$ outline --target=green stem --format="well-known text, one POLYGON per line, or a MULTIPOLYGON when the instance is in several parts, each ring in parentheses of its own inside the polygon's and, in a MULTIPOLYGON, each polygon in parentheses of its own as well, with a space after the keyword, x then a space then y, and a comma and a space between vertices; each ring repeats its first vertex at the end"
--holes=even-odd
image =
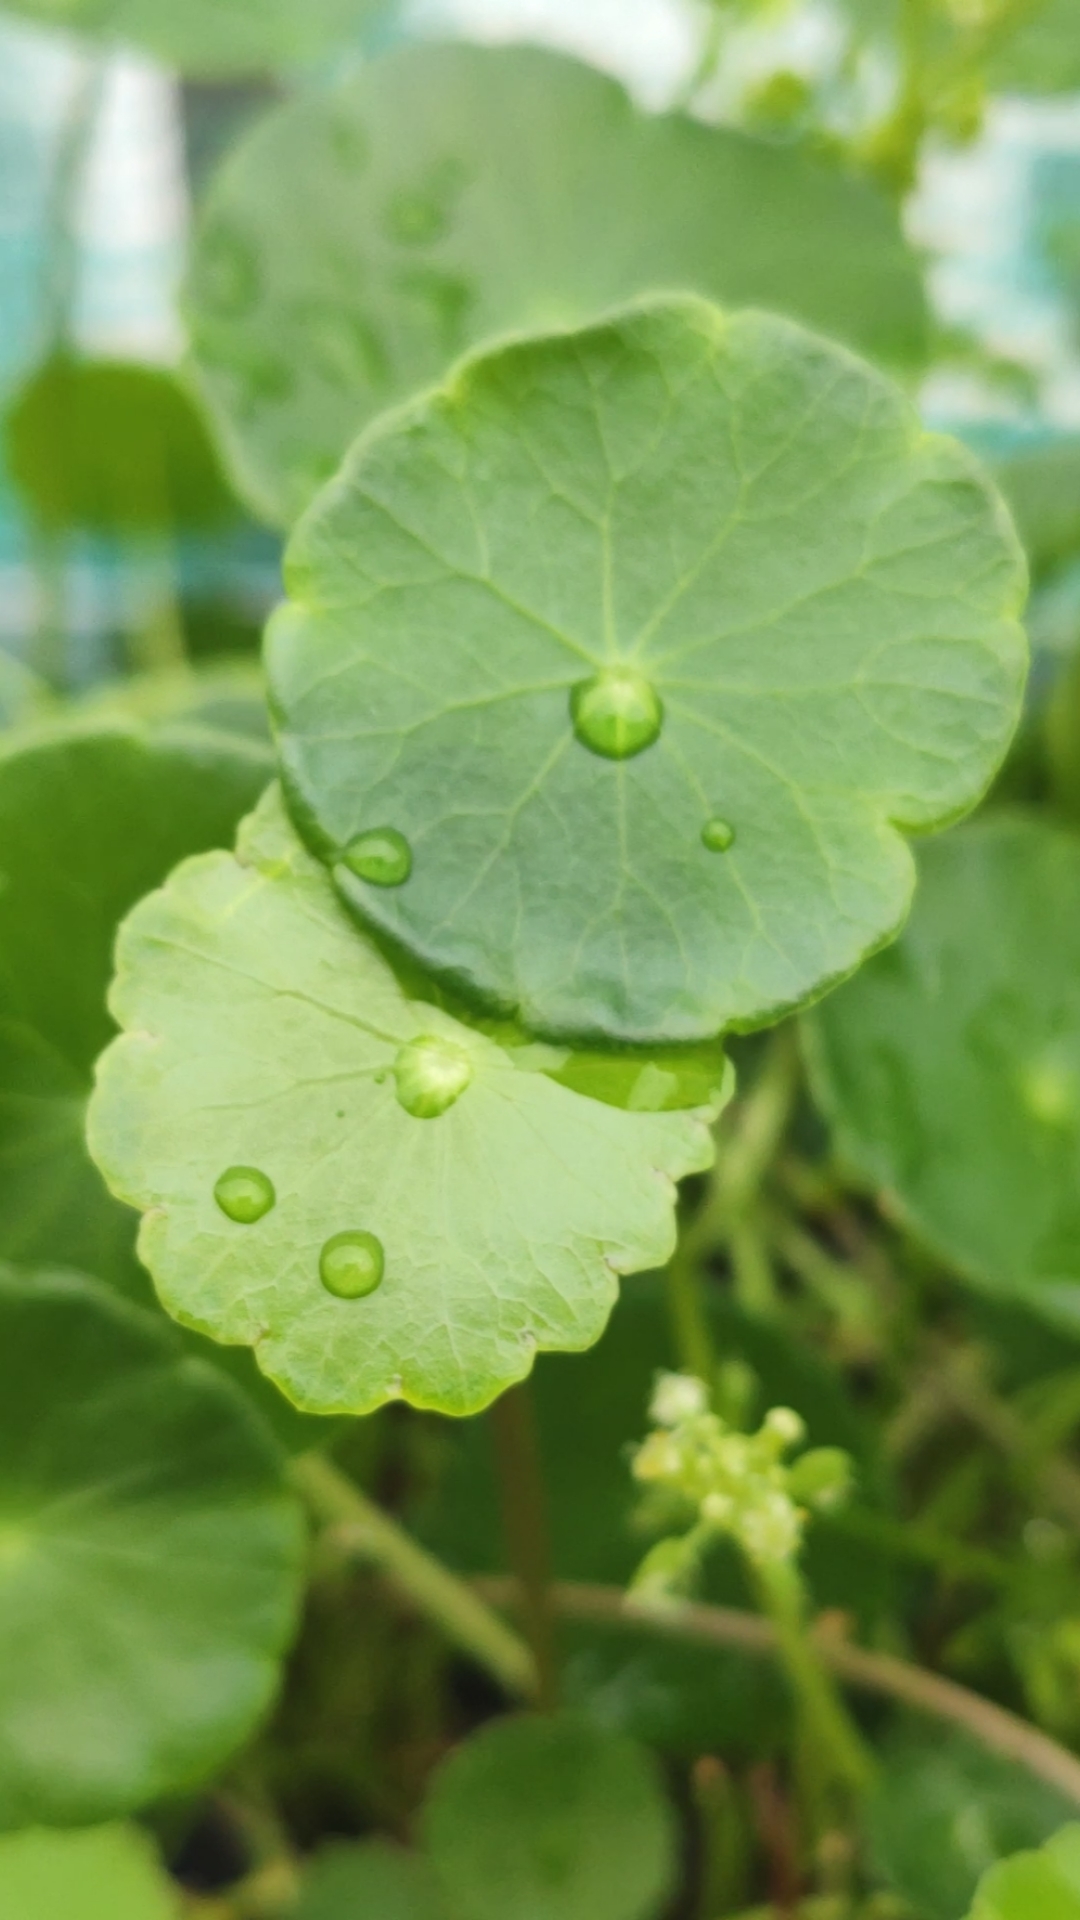
POLYGON ((536 1666, 527 1645, 468 1586, 409 1536, 387 1513, 363 1494, 348 1477, 319 1452, 298 1457, 291 1466, 292 1481, 317 1519, 332 1531, 332 1542, 345 1552, 377 1566, 420 1611, 442 1629, 448 1639, 490 1673, 505 1690, 514 1696, 531 1697, 539 1690, 536 1666))
POLYGON ((679 1368, 705 1382, 711 1389, 715 1380, 718 1361, 707 1312, 697 1249, 689 1234, 684 1234, 666 1270, 666 1284, 668 1311, 679 1368))
POLYGON ((525 1383, 508 1389, 490 1408, 501 1497, 503 1528, 510 1566, 520 1586, 523 1616, 537 1671, 537 1704, 543 1711, 554 1711, 559 1701, 559 1671, 555 1613, 552 1601, 552 1570, 546 1496, 538 1434, 530 1387, 525 1383))
POLYGON ((762 1606, 776 1634, 776 1643, 789 1678, 818 1776, 834 1783, 847 1794, 861 1794, 872 1778, 872 1761, 832 1679, 807 1632, 803 1586, 797 1570, 785 1563, 750 1563, 762 1606))

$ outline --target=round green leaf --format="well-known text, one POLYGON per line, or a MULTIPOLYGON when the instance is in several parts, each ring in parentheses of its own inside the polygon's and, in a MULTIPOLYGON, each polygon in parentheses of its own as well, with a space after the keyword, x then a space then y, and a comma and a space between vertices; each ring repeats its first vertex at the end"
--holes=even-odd
POLYGON ((116 928, 124 913, 186 854, 230 842, 239 819, 269 778, 268 755, 253 745, 189 729, 149 730, 118 722, 58 727, 11 741, 0 754, 0 1258, 76 1266, 130 1289, 139 1287, 131 1216, 110 1198, 86 1153, 83 1124, 94 1059, 115 1030, 104 1005, 116 928))
POLYGON ((635 308, 580 336, 519 343, 462 365, 443 389, 367 432, 295 533, 288 555, 289 604, 270 623, 267 671, 292 812, 353 909, 474 1000, 498 1005, 539 1033, 682 1041, 767 1022, 844 975, 897 928, 909 902, 914 870, 899 828, 928 828, 970 807, 1000 761, 1017 716, 1024 669, 1023 562, 1005 513, 967 453, 923 432, 900 392, 862 363, 790 323, 755 314, 730 317, 687 296, 635 308), (658 739, 613 759, 580 690, 599 681, 625 716, 642 681, 663 710, 658 739), (403 835, 412 857, 401 885, 364 880, 353 849, 371 829, 403 835))
POLYGON ((288 1910, 287 1920, 360 1920, 360 1916, 370 1916, 370 1920, 447 1920, 431 1868, 421 1856, 378 1838, 357 1844, 332 1845, 319 1854, 305 1873, 298 1904, 288 1910))
POLYGON ((970 1280, 1080 1328, 1080 845, 1074 836, 1033 818, 998 816, 923 849, 915 910, 899 941, 811 1015, 806 1024, 814 1086, 842 1156, 855 1171, 887 1194, 923 1239, 970 1280))
POLYGON ((130 43, 189 74, 211 78, 231 74, 259 73, 308 61, 326 49, 354 37, 372 9, 372 0, 261 0, 9 0, 14 11, 44 24, 76 31, 115 43, 130 43))
POLYGON ((393 1396, 459 1415, 479 1408, 528 1371, 537 1348, 584 1348, 599 1338, 616 1295, 616 1274, 665 1262, 674 1244, 674 1180, 711 1161, 710 1113, 630 1113, 575 1094, 440 1009, 406 997, 385 962, 340 907, 324 870, 303 851, 273 790, 241 835, 238 853, 189 861, 122 928, 111 1007, 126 1034, 104 1055, 89 1119, 90 1149, 116 1194, 146 1212, 138 1246, 166 1306, 180 1320, 225 1341, 254 1345, 259 1364, 295 1403, 314 1412, 366 1412, 393 1396), (262 1173, 274 1187, 275 1205, 252 1225, 227 1217, 214 1195, 221 1174, 241 1166, 262 1173), (416 1099, 416 1042, 434 1063, 428 1087, 446 1091, 445 1062, 465 1066, 450 1103, 416 1099), (332 1259, 344 1234, 355 1240, 365 1291, 360 1298, 332 1259), (382 1276, 371 1291, 372 1239, 382 1254, 382 1276))
POLYGON ((0 1276, 0 1770, 0 1826, 89 1824, 194 1785, 245 1738, 269 1703, 298 1599, 303 1530, 298 1510, 283 1490, 279 1454, 238 1392, 216 1371, 186 1357, 171 1329, 88 1280, 0 1276))
POLYGON ((115 1825, 82 1831, 60 1832, 33 1830, 0 1838, 0 1910, 7 1920, 179 1920, 179 1896, 161 1869, 149 1839, 134 1827, 115 1825))
POLYGON ((1020 1853, 992 1867, 979 1883, 968 1920, 1080 1920, 1080 1824, 1071 1824, 1054 1835, 1039 1852, 1020 1853))
POLYGON ((362 70, 337 90, 289 104, 263 122, 225 165, 210 195, 196 250, 188 303, 197 366, 239 483, 258 512, 290 524, 368 418, 431 383, 461 351, 506 332, 579 325, 649 288, 683 287, 736 304, 761 304, 798 317, 891 362, 918 360, 924 349, 925 313, 917 263, 904 245, 895 214, 872 187, 804 153, 677 116, 644 117, 614 82, 569 59, 536 49, 457 46, 404 48, 362 70))
POLYGON ((452 1755, 436 1776, 422 1817, 423 1837, 455 1920, 622 1920, 655 1920, 672 1888, 676 1870, 674 1821, 649 1754, 629 1739, 568 1715, 522 1717, 494 1722, 452 1755))
POLYGON ((201 415, 177 379, 162 368, 116 361, 81 361, 59 355, 40 367, 17 397, 5 421, 6 458, 12 476, 40 525, 56 529, 81 528, 109 534, 146 534, 180 528, 205 529, 236 519, 237 511, 201 415))

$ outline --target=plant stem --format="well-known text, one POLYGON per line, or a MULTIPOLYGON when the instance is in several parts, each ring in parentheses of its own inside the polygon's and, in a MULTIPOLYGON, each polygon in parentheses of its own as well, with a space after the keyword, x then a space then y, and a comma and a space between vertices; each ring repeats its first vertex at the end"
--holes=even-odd
POLYGON ((546 1495, 535 1414, 530 1389, 526 1383, 508 1389, 491 1407, 504 1533, 510 1566, 520 1585, 523 1617, 537 1672, 537 1705, 544 1711, 552 1711, 558 1706, 559 1682, 555 1611, 551 1599, 552 1571, 546 1495))
POLYGON ((827 1785, 831 1781, 848 1794, 859 1794, 867 1788, 874 1769, 869 1755, 806 1628, 804 1588, 797 1570, 785 1563, 749 1564, 764 1610, 772 1626, 780 1656, 787 1671, 805 1733, 815 1776, 827 1785))
MULTIPOLYGON (((811 1632, 809 1637, 823 1664, 844 1684, 888 1697, 914 1710, 962 1728, 986 1748, 1017 1763, 1080 1807, 1080 1759, 1035 1727, 997 1705, 935 1673, 896 1658, 864 1650, 837 1638, 811 1632)), ((656 1609, 633 1602, 619 1587, 557 1581, 552 1597, 559 1615, 574 1620, 738 1650, 756 1657, 774 1657, 781 1651, 773 1623, 751 1612, 689 1603, 656 1609)), ((515 1583, 504 1579, 484 1579, 473 1584, 496 1607, 513 1607, 517 1596, 515 1583)))
POLYGON ((537 1670, 530 1650, 478 1596, 474 1589, 418 1544, 324 1455, 314 1452, 299 1457, 290 1465, 293 1483, 316 1518, 331 1531, 331 1542, 345 1553, 376 1565, 419 1610, 442 1629, 448 1640, 470 1656, 513 1696, 532 1697, 538 1690, 537 1670))

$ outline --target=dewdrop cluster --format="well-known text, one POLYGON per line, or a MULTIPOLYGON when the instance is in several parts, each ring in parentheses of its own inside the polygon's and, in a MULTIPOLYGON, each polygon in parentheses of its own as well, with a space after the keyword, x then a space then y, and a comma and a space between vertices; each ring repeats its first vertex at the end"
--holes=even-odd
POLYGON ((849 1457, 837 1448, 814 1448, 789 1465, 783 1457, 805 1440, 805 1423, 793 1409, 772 1408, 755 1434, 737 1432, 709 1409, 706 1384, 692 1376, 664 1372, 657 1377, 649 1411, 655 1429, 635 1452, 631 1467, 637 1481, 665 1491, 696 1510, 696 1518, 685 1533, 661 1541, 647 1555, 632 1585, 637 1597, 670 1598, 692 1582, 709 1541, 720 1533, 731 1537, 753 1565, 760 1567, 793 1561, 800 1548, 809 1510, 837 1505, 846 1495, 852 1474, 849 1457))

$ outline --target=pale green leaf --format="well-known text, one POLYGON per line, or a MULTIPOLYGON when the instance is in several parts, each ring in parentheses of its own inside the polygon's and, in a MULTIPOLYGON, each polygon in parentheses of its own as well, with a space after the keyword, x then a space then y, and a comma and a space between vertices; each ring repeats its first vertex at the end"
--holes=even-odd
POLYGON ((1080 1920, 1080 1825, 1073 1824, 1059 1830, 1039 1851, 1020 1853, 992 1867, 980 1881, 968 1920, 1080 1920))
POLYGON ((78 1825, 106 1819, 197 1783, 247 1736, 269 1703, 298 1601, 303 1532, 299 1511, 283 1489, 279 1454, 237 1390, 217 1371, 189 1358, 171 1328, 88 1280, 0 1275, 0 1740, 0 1826, 78 1825))
POLYGON ((333 46, 353 39, 374 8, 370 0, 283 0, 7 0, 13 10, 42 24, 68 29, 116 44, 128 43, 194 76, 214 77, 263 73, 309 60, 333 46))
POLYGON ((443 389, 369 431, 300 525, 287 556, 291 601, 271 622, 267 669, 293 815, 356 912, 458 988, 542 1033, 637 1041, 686 1040, 767 1022, 844 975, 897 928, 909 904, 914 868, 899 828, 926 829, 971 807, 1002 757, 1017 716, 1024 666, 1022 557, 1001 505, 966 452, 922 430, 901 393, 866 365, 790 323, 757 314, 730 317, 688 296, 637 307, 578 337, 519 343, 463 364, 443 389), (618 760, 581 743, 581 688, 609 672, 642 706, 643 750, 618 760), (395 886, 357 878, 352 843, 371 830, 396 829, 411 846, 411 873, 395 886))
POLYGON ((0 1838, 0 1911, 6 1920, 179 1920, 179 1896, 162 1871, 149 1838, 133 1827, 116 1825, 71 1832, 30 1830, 0 1838))
POLYGON ((675 116, 644 116, 613 81, 578 63, 540 49, 455 46, 407 47, 367 67, 335 91, 291 103, 264 121, 226 164, 212 190, 197 243, 189 303, 197 367, 241 487, 260 513, 285 524, 294 519, 368 418, 432 382, 461 351, 508 331, 541 331, 588 322, 613 305, 653 288, 686 288, 736 304, 760 304, 800 318, 890 362, 917 360, 925 348, 923 299, 917 263, 904 244, 895 214, 871 186, 804 152, 675 116))
POLYGON ((356 1844, 338 1844, 325 1848, 306 1869, 297 1905, 288 1909, 287 1920, 448 1920, 431 1869, 421 1855, 375 1838, 356 1844))
POLYGON ((924 1240, 971 1281, 1080 1327, 1080 841, 1035 817, 989 818, 923 850, 915 909, 899 941, 811 1014, 806 1023, 814 1086, 844 1161, 885 1195, 924 1240))
POLYGON ((454 1920, 603 1920, 657 1920, 676 1875, 674 1820, 650 1755, 627 1738, 569 1715, 524 1717, 497 1721, 456 1751, 437 1774, 422 1816, 423 1835, 454 1920))
POLYGON ((110 1198, 86 1153, 82 1123, 94 1059, 114 1031, 105 1006, 116 926, 124 914, 186 854, 231 842, 237 821, 258 796, 270 773, 269 756, 254 744, 194 729, 142 728, 117 720, 17 735, 0 751, 0 1259, 69 1264, 130 1289, 139 1287, 130 1215, 110 1198))
POLYGON ((528 1371, 537 1348, 584 1348, 600 1337, 617 1292, 616 1274, 665 1262, 674 1244, 674 1181, 712 1159, 706 1113, 627 1113, 571 1092, 440 1009, 405 997, 388 966, 343 910, 324 871, 300 846, 273 791, 242 833, 238 853, 187 862, 122 928, 111 1007, 126 1033, 104 1056, 89 1120, 91 1149, 115 1193, 146 1212, 138 1247, 170 1312, 219 1340, 254 1345, 260 1366, 299 1405, 316 1412, 366 1412, 393 1396, 458 1414, 479 1408, 528 1371), (376 1236, 386 1262, 381 1283, 363 1298, 336 1298, 319 1279, 324 1246, 343 1232, 376 1236), (275 1204, 249 1225, 226 1217, 214 1196, 219 1176, 233 1167, 252 1168, 272 1184, 275 1204), (425 1101, 448 1089, 439 1072, 417 1075, 416 1041, 449 1064, 457 1096, 441 1111, 425 1101))
POLYGON ((1080 21, 1074 0, 1030 0, 1012 9, 1018 25, 1000 38, 999 48, 990 65, 990 84, 997 90, 1009 93, 1064 93, 1080 87, 1080 21))

